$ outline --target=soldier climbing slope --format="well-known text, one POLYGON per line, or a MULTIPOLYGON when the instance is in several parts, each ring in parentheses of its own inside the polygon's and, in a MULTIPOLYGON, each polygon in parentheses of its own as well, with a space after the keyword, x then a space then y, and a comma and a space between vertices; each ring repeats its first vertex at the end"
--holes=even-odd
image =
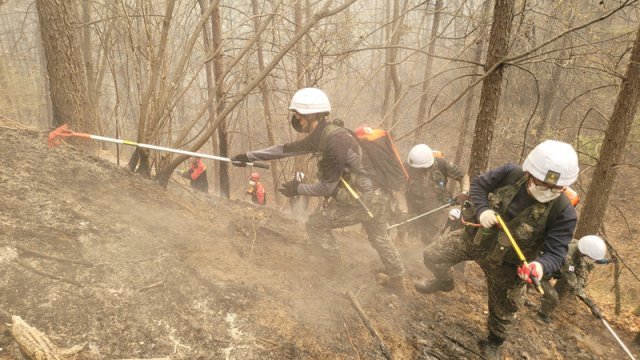
POLYGON ((472 260, 479 264, 486 277, 488 292, 488 338, 480 343, 486 359, 499 359, 502 345, 508 336, 515 314, 524 301, 525 281, 531 283, 533 276, 539 281, 545 273, 552 273, 560 269, 564 262, 577 220, 576 211, 563 191, 577 180, 579 172, 578 157, 571 145, 562 142, 547 140, 535 147, 529 154, 521 167, 514 164, 507 164, 475 177, 471 184, 470 196, 482 228, 467 227, 459 232, 453 232, 446 238, 440 238, 424 250, 424 264, 435 276, 435 280, 416 283, 417 292, 428 294, 438 291, 453 291, 454 283, 451 267, 461 261, 472 260), (527 260, 533 260, 526 266, 522 265, 504 232, 495 227, 498 222, 497 214, 503 218, 527 260))
MULTIPOLYGON (((439 152, 435 152, 428 146, 424 144, 418 144, 411 149, 406 160, 405 167, 408 171, 409 177, 405 194, 407 206, 409 213, 407 217, 413 217, 429 211, 439 206, 453 201, 452 194, 446 189, 449 179, 453 179, 459 182, 461 191, 455 200, 461 202, 468 197, 469 189, 469 177, 455 165, 445 160, 439 152)), ((420 238, 425 245, 429 244, 437 235, 442 225, 445 221, 444 212, 438 212, 413 221, 413 227, 420 234, 420 238)))
POLYGON ((340 260, 339 245, 330 230, 362 223, 368 236, 368 240, 377 252, 385 268, 386 280, 384 284, 400 294, 406 294, 405 279, 405 269, 400 260, 399 253, 386 231, 390 207, 390 194, 372 181, 372 176, 364 170, 363 161, 367 160, 362 151, 356 138, 349 130, 331 123, 327 120, 331 107, 329 100, 324 92, 316 88, 304 88, 294 94, 289 107, 292 112, 291 125, 297 131, 308 135, 301 140, 285 144, 275 145, 264 149, 236 155, 232 159, 236 165, 257 160, 270 160, 311 153, 316 153, 318 162, 318 182, 306 184, 294 179, 285 183, 280 191, 289 198, 297 195, 314 196, 324 196, 327 200, 323 206, 310 215, 306 223, 307 232, 310 239, 335 266, 340 260))

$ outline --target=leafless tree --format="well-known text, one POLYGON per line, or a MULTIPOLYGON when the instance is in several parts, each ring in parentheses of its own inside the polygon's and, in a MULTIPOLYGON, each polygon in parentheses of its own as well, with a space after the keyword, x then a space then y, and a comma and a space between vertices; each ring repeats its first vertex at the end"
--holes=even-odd
POLYGON ((630 60, 626 73, 623 79, 613 111, 609 121, 591 184, 587 193, 582 211, 576 231, 576 237, 581 237, 588 234, 596 234, 600 229, 609 201, 612 187, 615 182, 618 170, 623 164, 625 149, 635 116, 640 98, 640 29, 639 27, 631 53, 630 60))
POLYGON ((38 0, 36 3, 46 58, 53 108, 53 123, 55 127, 65 123, 91 131, 95 126, 95 112, 89 99, 87 81, 81 48, 81 35, 78 29, 79 18, 73 3, 66 1, 50 1, 38 0))

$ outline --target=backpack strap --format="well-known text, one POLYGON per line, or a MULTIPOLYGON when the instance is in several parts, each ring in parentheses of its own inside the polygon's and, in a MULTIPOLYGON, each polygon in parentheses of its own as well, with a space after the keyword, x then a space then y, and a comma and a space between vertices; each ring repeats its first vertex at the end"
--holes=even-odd
MULTIPOLYGON (((571 205, 571 201, 566 194, 562 193, 561 196, 554 200, 551 209, 547 218, 547 222, 555 220, 567 207, 571 205)), ((520 166, 516 166, 497 186, 497 188, 503 187, 516 182, 525 175, 525 173, 520 166)))
POLYGON ((441 172, 444 177, 444 186, 446 187, 448 183, 448 170, 446 164, 446 160, 443 159, 445 158, 439 157, 434 157, 434 160, 440 172, 441 172))
POLYGON ((326 146, 329 137, 334 133, 339 130, 344 128, 338 126, 331 123, 327 124, 329 125, 326 125, 322 132, 319 143, 318 147, 315 152, 323 152, 326 146))

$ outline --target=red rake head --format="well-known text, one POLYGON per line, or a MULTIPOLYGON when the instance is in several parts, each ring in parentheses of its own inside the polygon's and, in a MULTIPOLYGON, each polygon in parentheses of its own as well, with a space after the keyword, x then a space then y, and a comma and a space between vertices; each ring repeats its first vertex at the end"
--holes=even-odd
POLYGON ((76 134, 71 130, 69 129, 67 124, 63 124, 63 125, 50 132, 48 136, 48 147, 52 147, 56 146, 60 144, 64 138, 73 136, 76 134))

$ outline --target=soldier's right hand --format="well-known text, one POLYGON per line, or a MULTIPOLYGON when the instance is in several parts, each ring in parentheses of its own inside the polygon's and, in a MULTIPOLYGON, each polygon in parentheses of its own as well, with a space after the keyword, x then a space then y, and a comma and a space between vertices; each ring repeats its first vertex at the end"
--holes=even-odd
POLYGON ((247 163, 251 162, 246 153, 242 153, 234 156, 230 159, 233 165, 239 167, 246 167, 247 163))
POLYGON ((488 209, 481 213, 479 217, 479 220, 481 224, 484 228, 490 228, 497 224, 498 222, 496 215, 497 215, 495 211, 494 210, 488 209))
POLYGON ((591 307, 591 311, 594 316, 599 319, 602 317, 601 311, 597 305, 592 305, 591 307))

